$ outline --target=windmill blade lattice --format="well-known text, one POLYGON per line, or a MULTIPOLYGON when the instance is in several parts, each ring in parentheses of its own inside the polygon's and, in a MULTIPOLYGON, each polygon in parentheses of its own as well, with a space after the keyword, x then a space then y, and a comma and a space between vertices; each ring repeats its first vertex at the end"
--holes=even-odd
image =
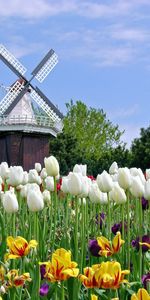
POLYGON ((42 109, 52 120, 53 122, 57 122, 61 120, 61 119, 54 111, 43 99, 35 89, 34 88, 31 92, 31 94, 30 94, 33 99, 42 109))
POLYGON ((13 102, 23 89, 24 87, 24 85, 20 84, 17 80, 16 83, 10 88, 9 92, 8 92, 0 103, 0 114, 4 114, 5 112, 8 108, 13 102))
POLYGON ((58 62, 58 57, 56 53, 55 53, 53 49, 51 49, 39 64, 34 70, 33 69, 32 75, 36 76, 35 77, 40 83, 44 81, 44 80, 47 76, 52 70, 56 65, 58 62))
POLYGON ((21 75, 24 75, 27 70, 19 61, 19 60, 14 57, 13 54, 11 54, 1 43, 0 47, 0 51, 1 59, 5 61, 3 62, 10 64, 9 66, 8 64, 9 68, 11 66, 13 67, 13 70, 17 70, 21 75))

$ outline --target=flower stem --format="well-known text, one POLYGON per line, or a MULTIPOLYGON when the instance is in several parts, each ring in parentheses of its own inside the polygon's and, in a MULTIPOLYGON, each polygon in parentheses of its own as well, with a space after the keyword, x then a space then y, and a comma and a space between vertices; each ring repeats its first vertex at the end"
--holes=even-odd
POLYGON ((130 204, 129 193, 127 190, 127 267, 129 271, 130 269, 130 204))
MULTIPOLYGON (((142 203, 140 198, 139 201, 139 242, 142 242, 142 203)), ((142 246, 140 246, 139 251, 139 279, 141 279, 142 275, 142 246)))
POLYGON ((109 192, 108 195, 108 219, 107 223, 108 233, 108 238, 110 241, 111 237, 111 216, 110 207, 110 203, 109 192))
POLYGON ((75 241, 74 239, 75 243, 75 261, 78 261, 78 199, 79 198, 75 197, 75 241))

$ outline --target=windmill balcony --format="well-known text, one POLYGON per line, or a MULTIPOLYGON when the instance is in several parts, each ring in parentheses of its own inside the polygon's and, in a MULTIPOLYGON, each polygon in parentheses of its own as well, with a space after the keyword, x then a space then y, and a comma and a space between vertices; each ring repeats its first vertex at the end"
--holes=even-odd
POLYGON ((62 129, 62 123, 60 120, 52 121, 49 117, 45 116, 34 115, 31 117, 30 117, 27 115, 2 115, 4 116, 0 116, 0 131, 16 131, 31 132, 47 134, 51 134, 54 136, 56 136, 58 132, 60 132, 62 129))

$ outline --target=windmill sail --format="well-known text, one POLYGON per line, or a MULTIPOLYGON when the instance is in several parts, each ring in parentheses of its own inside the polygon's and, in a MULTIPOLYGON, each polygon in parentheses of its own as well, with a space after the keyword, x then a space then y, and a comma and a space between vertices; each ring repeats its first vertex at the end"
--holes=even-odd
POLYGON ((27 69, 19 62, 19 60, 14 57, 13 54, 11 54, 1 43, 0 48, 0 57, 3 61, 16 75, 20 77, 21 75, 23 76, 27 69))

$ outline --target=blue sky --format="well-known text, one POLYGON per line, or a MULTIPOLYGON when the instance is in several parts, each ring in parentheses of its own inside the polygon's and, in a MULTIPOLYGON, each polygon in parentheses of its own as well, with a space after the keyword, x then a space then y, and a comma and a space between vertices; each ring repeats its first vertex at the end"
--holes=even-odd
MULTIPOLYGON (((140 127, 149 127, 150 97, 150 0, 31 0, 22 1, 18 0, 0 0, 0 43, 4 44, 28 69, 27 76, 30 79, 30 73, 42 57, 47 53, 50 48, 53 48, 59 57, 59 63, 55 68, 41 85, 36 82, 39 87, 60 110, 65 114, 66 108, 65 103, 71 100, 82 100, 88 107, 101 108, 106 112, 107 116, 114 124, 118 124, 121 130, 125 128, 125 133, 122 138, 129 146, 134 138, 139 136, 140 127)), ((12 82, 11 74, 0 62, 0 82, 6 85, 12 82)))

